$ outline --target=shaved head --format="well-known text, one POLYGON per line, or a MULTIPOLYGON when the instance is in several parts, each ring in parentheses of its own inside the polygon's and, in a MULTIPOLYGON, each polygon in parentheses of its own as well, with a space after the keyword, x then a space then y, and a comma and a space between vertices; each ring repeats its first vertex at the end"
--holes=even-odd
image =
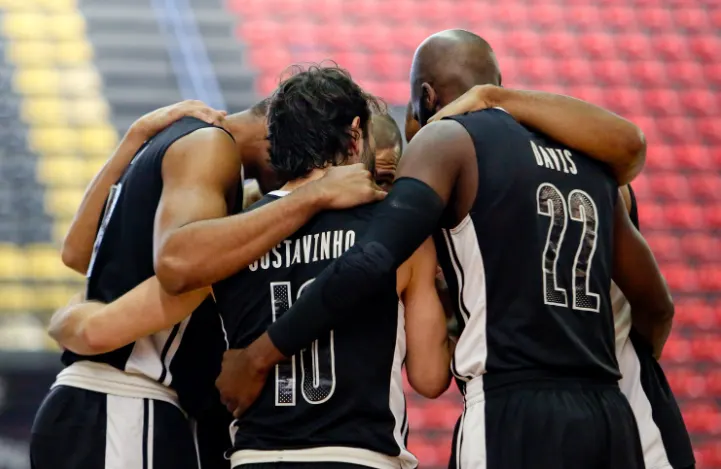
POLYGON ((494 53, 490 45, 482 37, 465 30, 455 29, 438 32, 424 40, 415 52, 411 70, 411 93, 414 112, 422 126, 436 112, 475 85, 488 84, 501 85, 501 73, 494 53))

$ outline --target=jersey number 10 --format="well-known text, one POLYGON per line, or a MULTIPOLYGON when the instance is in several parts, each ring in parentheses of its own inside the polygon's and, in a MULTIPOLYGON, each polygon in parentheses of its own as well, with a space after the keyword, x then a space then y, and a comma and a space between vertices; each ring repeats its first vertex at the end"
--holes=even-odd
POLYGON ((572 275, 572 309, 594 312, 600 312, 600 301, 598 293, 591 293, 589 284, 593 258, 596 248, 598 223, 596 205, 589 195, 581 190, 571 190, 567 203, 559 189, 550 183, 542 183, 537 190, 537 208, 538 214, 552 218, 548 230, 547 240, 543 252, 542 267, 544 291, 544 304, 568 307, 567 290, 558 285, 557 273, 557 263, 567 226, 567 219, 584 224, 581 239, 576 252, 572 275))
MULTIPOLYGON (((304 349, 300 352, 301 390, 304 399, 310 404, 321 404, 329 400, 334 393, 336 385, 335 374, 334 334, 332 330, 328 338, 314 341, 309 349, 304 349)), ((296 406, 296 362, 297 358, 295 355, 275 366, 275 406, 296 406)), ((270 282, 273 322, 280 318, 292 305, 291 282, 270 282)), ((297 293, 296 299, 300 297, 305 288, 311 284, 314 278, 302 284, 297 293)))

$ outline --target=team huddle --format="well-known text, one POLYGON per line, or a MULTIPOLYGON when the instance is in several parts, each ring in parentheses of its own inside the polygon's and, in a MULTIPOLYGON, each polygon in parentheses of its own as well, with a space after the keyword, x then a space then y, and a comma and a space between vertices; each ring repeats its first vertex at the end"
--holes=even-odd
POLYGON ((696 465, 684 421, 657 361, 671 328, 674 310, 670 292, 639 229, 636 201, 629 184, 643 169, 646 147, 643 134, 634 124, 593 104, 556 94, 503 88, 496 56, 483 38, 464 30, 448 30, 430 36, 417 48, 411 69, 405 152, 400 129, 377 98, 362 90, 342 68, 313 65, 284 79, 272 95, 246 111, 229 115, 192 100, 156 110, 138 119, 88 188, 63 245, 62 262, 87 276, 87 288, 52 316, 49 333, 63 348, 63 368, 36 415, 30 449, 33 469, 367 468, 408 469, 424 465, 407 448, 409 425, 403 386, 403 370, 413 390, 430 399, 442 395, 454 381, 465 400, 454 432, 449 469, 687 469, 696 465), (260 194, 248 194, 244 179, 256 179, 260 194), (451 333, 449 317, 459 325, 451 333))

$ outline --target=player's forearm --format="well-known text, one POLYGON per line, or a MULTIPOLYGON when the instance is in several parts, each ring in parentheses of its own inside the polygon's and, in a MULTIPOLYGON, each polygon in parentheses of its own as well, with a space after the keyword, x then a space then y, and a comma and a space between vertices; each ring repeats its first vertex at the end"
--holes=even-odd
POLYGON ((423 243, 433 232, 444 209, 444 203, 430 187, 415 180, 402 179, 398 181, 386 200, 374 207, 373 222, 367 233, 354 246, 322 272, 288 311, 268 329, 271 341, 284 356, 291 356, 338 325, 346 324, 364 312, 364 307, 380 291, 396 283, 396 271, 423 243))
POLYGON ((562 143, 610 165, 613 169, 620 184, 627 184, 640 172, 645 162, 646 144, 643 132, 633 123, 605 109, 587 102, 566 96, 543 92, 515 90, 496 88, 492 94, 491 102, 495 105, 503 108, 522 124, 532 127, 562 143))
POLYGON ((92 254, 93 246, 99 221, 111 186, 117 182, 129 164, 135 154, 147 138, 144 133, 131 128, 124 137, 114 153, 99 172, 93 179, 86 190, 80 205, 73 219, 61 249, 62 262, 68 267, 82 274, 86 273, 92 254))
POLYGON ((632 321, 634 329, 651 345, 654 356, 658 359, 660 358, 663 348, 670 334, 672 327, 675 308, 670 293, 668 290, 666 295, 658 295, 654 298, 646 298, 642 305, 631 303, 632 309, 632 321))
POLYGON ((427 398, 434 399, 446 391, 451 381, 450 366, 452 350, 452 343, 446 334, 445 321, 441 323, 442 336, 430 337, 417 344, 409 344, 408 352, 406 358, 406 366, 409 382, 415 391, 427 398))
POLYGON ((324 207, 323 195, 309 184, 278 200, 252 211, 222 218, 194 222, 178 229, 164 242, 156 261, 156 273, 164 289, 171 294, 178 294, 211 285, 245 268, 300 228, 324 207))

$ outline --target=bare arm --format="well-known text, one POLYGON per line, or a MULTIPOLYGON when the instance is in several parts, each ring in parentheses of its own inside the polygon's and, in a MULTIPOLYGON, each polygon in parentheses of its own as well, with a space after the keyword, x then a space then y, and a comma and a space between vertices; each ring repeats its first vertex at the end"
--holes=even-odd
POLYGON ((614 264, 613 279, 624 294, 631 305, 633 326, 652 346, 656 357, 660 357, 663 346, 670 332, 674 313, 674 307, 670 292, 647 243, 632 224, 622 196, 620 194, 616 209, 614 225, 614 264))
POLYGON ((432 239, 428 239, 408 261, 411 272, 410 280, 402 295, 405 313, 406 344, 407 342, 406 368, 410 384, 418 393, 428 398, 436 398, 448 389, 451 378, 450 369, 451 351, 446 324, 446 317, 435 287, 436 268, 437 262, 435 248, 432 239))
POLYGON ((502 107, 521 123, 534 128, 560 142, 608 164, 613 169, 619 184, 627 184, 639 174, 645 162, 646 144, 643 132, 633 123, 607 110, 584 101, 563 95, 537 91, 516 90, 487 85, 480 85, 473 88, 443 109, 430 120, 437 120, 443 117, 493 107, 502 107))
POLYGON ((209 293, 211 289, 203 289, 177 296, 168 295, 161 287, 156 277, 151 277, 111 303, 84 302, 77 296, 68 305, 55 312, 50 321, 48 334, 63 347, 81 355, 95 355, 115 350, 146 336, 171 327, 185 319, 199 306, 209 293))
POLYGON ((143 116, 134 123, 123 138, 114 153, 90 183, 72 222, 61 249, 61 259, 66 266, 82 274, 86 273, 92 254, 93 244, 100 217, 111 186, 116 183, 144 142, 177 120, 185 116, 191 116, 221 126, 225 112, 213 110, 200 101, 185 101, 156 110, 143 116))
POLYGON ((155 272, 166 291, 173 294, 180 294, 215 283, 246 267, 302 226, 320 210, 328 208, 342 208, 382 198, 385 194, 372 188, 370 173, 358 165, 332 169, 324 178, 301 187, 286 197, 253 211, 226 217, 228 211, 227 200, 239 182, 240 164, 235 144, 225 133, 217 129, 210 128, 198 130, 171 147, 163 162, 163 191, 156 215, 154 249, 155 272))
POLYGON ((352 319, 370 296, 396 278, 397 269, 434 232, 454 189, 461 203, 468 203, 463 197, 475 196, 475 187, 469 187, 465 181, 470 181, 477 172, 474 144, 462 125, 454 121, 442 121, 427 126, 414 137, 401 161, 397 179, 387 199, 375 207, 373 221, 366 235, 322 272, 287 312, 270 326, 267 332, 243 350, 228 350, 224 356, 221 375, 216 381, 224 403, 237 416, 241 415, 255 400, 265 384, 267 376, 272 367, 286 356, 292 355, 331 329, 352 319))

